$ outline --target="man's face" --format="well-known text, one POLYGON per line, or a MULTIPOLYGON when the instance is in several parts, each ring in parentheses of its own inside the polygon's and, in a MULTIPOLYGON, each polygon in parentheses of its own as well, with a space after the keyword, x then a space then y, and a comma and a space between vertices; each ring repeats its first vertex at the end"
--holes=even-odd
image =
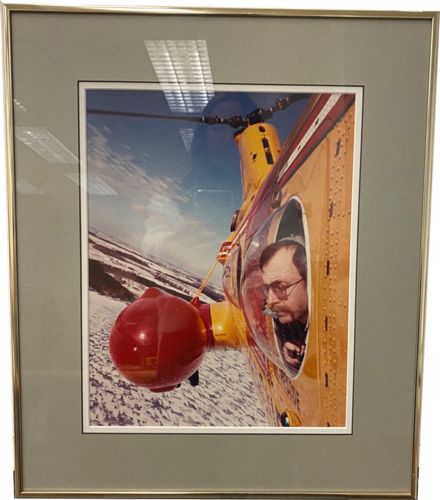
POLYGON ((264 284, 267 291, 266 296, 266 301, 267 305, 277 316, 278 321, 284 324, 299 321, 305 324, 308 322, 308 299, 306 282, 302 278, 298 270, 292 260, 296 247, 281 247, 266 264, 262 270, 264 284), (276 293, 276 290, 282 290, 285 289, 285 297, 280 297, 281 293, 276 293))

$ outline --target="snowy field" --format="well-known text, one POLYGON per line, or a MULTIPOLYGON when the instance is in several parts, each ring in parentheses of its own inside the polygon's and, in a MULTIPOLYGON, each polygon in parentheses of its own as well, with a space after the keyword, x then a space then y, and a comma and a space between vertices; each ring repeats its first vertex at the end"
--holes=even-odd
POLYGON ((90 292, 89 376, 90 402, 90 426, 263 426, 267 424, 246 365, 240 352, 228 350, 207 353, 200 369, 200 385, 192 388, 188 382, 173 391, 161 394, 153 393, 126 380, 115 369, 109 357, 108 346, 109 334, 113 320, 126 303, 90 292))
MULTIPOLYGON (((135 254, 133 250, 114 242, 106 235, 91 233, 90 238, 90 257, 96 271, 91 272, 90 280, 94 284, 88 295, 89 302, 88 363, 89 375, 88 386, 89 426, 123 427, 128 426, 180 426, 251 427, 268 425, 243 356, 239 351, 225 350, 207 353, 199 370, 200 384, 194 388, 187 381, 173 391, 161 394, 135 385, 123 378, 112 364, 108 351, 109 335, 113 322, 124 307, 147 288, 145 284, 147 279, 150 285, 160 286, 162 276, 165 282, 163 288, 172 293, 185 295, 194 291, 198 285, 194 277, 185 272, 167 267, 167 263, 151 261, 145 257, 135 254)), ((201 299, 210 302, 221 297, 221 291, 212 286, 201 299)))

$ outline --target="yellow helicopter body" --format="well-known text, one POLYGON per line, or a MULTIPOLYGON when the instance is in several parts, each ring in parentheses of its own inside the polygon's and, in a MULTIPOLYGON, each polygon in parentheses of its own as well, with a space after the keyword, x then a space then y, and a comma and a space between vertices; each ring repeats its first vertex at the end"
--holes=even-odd
POLYGON ((350 253, 352 234, 353 153, 354 149, 355 111, 354 97, 329 94, 313 96, 298 125, 288 139, 282 152, 275 129, 266 123, 252 125, 235 135, 240 153, 244 200, 240 210, 235 216, 230 237, 222 246, 217 260, 223 264, 223 282, 227 300, 210 306, 215 345, 242 349, 271 426, 347 428, 347 394, 349 383, 348 361, 349 357, 350 253), (258 258, 264 246, 292 233, 300 231, 306 248, 308 268, 309 324, 306 352, 299 372, 293 375, 283 365, 272 319, 261 314, 261 299, 258 295, 258 258))

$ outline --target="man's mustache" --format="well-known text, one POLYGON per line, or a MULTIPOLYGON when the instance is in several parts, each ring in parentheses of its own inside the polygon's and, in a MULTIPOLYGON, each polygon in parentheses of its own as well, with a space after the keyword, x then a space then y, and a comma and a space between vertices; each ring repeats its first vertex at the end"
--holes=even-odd
POLYGON ((265 308, 277 313, 284 312, 289 312, 291 311, 287 308, 282 306, 278 306, 276 305, 272 307, 271 307, 266 304, 265 303, 265 308))
POLYGON ((288 309, 280 307, 275 307, 271 308, 268 306, 266 304, 263 310, 263 313, 275 319, 277 319, 280 313, 284 313, 283 312, 287 313, 291 312, 288 309))

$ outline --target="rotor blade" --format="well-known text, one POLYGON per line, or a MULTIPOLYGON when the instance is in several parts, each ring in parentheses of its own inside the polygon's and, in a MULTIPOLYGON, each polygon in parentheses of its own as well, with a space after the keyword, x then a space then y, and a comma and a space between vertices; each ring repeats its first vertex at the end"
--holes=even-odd
POLYGON ((292 104, 307 97, 309 94, 293 94, 280 99, 277 99, 272 107, 266 109, 262 108, 258 108, 243 117, 236 115, 225 118, 217 116, 210 116, 166 115, 145 113, 121 111, 103 110, 91 108, 87 108, 87 113, 91 114, 111 116, 121 116, 152 119, 177 120, 189 121, 209 125, 227 125, 235 129, 242 127, 246 128, 247 126, 262 122, 273 117, 274 113, 284 110, 292 104))
POLYGON ((141 118, 161 119, 170 120, 183 120, 204 123, 204 117, 184 116, 170 116, 157 114, 153 114, 133 112, 120 111, 102 110, 98 109, 88 108, 87 113, 91 114, 113 116, 123 116, 141 118))

